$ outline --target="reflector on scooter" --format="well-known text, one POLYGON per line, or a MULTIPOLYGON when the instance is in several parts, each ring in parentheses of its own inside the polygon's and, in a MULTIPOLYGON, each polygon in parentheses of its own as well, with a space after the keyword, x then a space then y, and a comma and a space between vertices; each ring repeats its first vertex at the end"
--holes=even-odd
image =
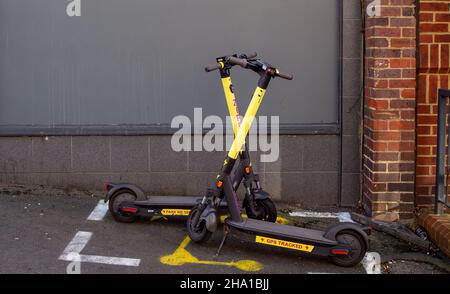
POLYGON ((121 209, 123 212, 131 213, 135 213, 139 210, 137 208, 131 207, 125 207, 121 209))
POLYGON ((110 183, 109 182, 105 182, 104 185, 105 190, 108 191, 114 186, 110 183))
POLYGON ((349 253, 349 251, 345 249, 334 249, 330 252, 334 255, 348 255, 349 253))

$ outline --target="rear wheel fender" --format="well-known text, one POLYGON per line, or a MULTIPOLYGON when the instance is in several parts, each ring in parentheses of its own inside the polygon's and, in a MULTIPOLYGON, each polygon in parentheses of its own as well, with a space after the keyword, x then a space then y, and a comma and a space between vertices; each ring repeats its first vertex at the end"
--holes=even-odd
POLYGON ((200 215, 200 220, 204 220, 207 228, 209 232, 214 232, 217 230, 218 222, 217 211, 216 209, 211 207, 207 207, 203 212, 201 216, 200 215))
POLYGON ((139 187, 137 185, 131 184, 111 184, 113 187, 109 190, 108 191, 105 197, 105 202, 109 201, 111 197, 122 190, 126 190, 130 191, 137 196, 137 200, 145 200, 146 198, 144 191, 139 187))
POLYGON ((255 200, 262 200, 270 198, 270 194, 266 192, 261 189, 257 191, 254 191, 253 193, 255 200))
POLYGON ((259 200, 264 200, 270 198, 270 194, 260 189, 261 190, 254 191, 253 190, 251 195, 249 195, 246 193, 244 200, 242 204, 242 207, 247 207, 249 201, 252 200, 252 201, 259 200), (252 199, 249 198, 253 197, 252 198, 252 199))
POLYGON ((341 231, 348 230, 353 231, 359 234, 363 239, 367 248, 369 247, 369 244, 368 237, 364 230, 366 229, 366 228, 358 224, 349 222, 342 222, 334 225, 328 228, 329 229, 325 232, 324 237, 331 240, 337 241, 336 237, 341 231))

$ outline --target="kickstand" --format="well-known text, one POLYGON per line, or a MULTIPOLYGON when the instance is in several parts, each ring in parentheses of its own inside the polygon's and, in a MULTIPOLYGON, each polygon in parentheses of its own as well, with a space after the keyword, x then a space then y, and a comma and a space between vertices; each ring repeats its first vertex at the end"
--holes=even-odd
POLYGON ((229 227, 226 225, 224 225, 224 234, 221 242, 217 251, 215 255, 215 259, 216 258, 218 257, 223 246, 225 242, 230 231, 229 227))

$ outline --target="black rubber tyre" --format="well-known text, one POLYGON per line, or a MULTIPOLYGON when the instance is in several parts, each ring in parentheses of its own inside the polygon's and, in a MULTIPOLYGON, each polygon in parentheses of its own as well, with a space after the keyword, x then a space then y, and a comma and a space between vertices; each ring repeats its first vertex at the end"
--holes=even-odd
POLYGON ((192 222, 193 217, 199 213, 201 213, 197 204, 194 208, 192 208, 189 214, 187 221, 187 228, 188 234, 191 240, 197 243, 203 243, 209 240, 212 235, 212 232, 208 231, 206 227, 206 225, 204 221, 200 224, 199 228, 197 229, 193 227, 192 222))
POLYGON ((352 267, 360 263, 364 257, 367 250, 366 244, 361 235, 356 232, 349 230, 345 230, 337 234, 336 238, 340 244, 344 244, 348 245, 352 248, 350 254, 345 256, 336 256, 330 257, 331 260, 335 265, 343 267, 352 267))
POLYGON ((248 204, 245 207, 246 213, 249 218, 261 220, 271 222, 275 222, 277 218, 277 211, 275 205, 271 199, 269 198, 265 198, 267 199, 261 199, 255 200, 254 204, 255 208, 259 213, 258 212, 259 217, 258 217, 254 214, 252 212, 248 204))
POLYGON ((117 192, 110 198, 109 203, 109 210, 112 215, 116 221, 124 223, 129 223, 134 222, 140 217, 121 213, 118 208, 122 202, 126 201, 135 201, 137 197, 134 193, 128 190, 122 190, 117 192))

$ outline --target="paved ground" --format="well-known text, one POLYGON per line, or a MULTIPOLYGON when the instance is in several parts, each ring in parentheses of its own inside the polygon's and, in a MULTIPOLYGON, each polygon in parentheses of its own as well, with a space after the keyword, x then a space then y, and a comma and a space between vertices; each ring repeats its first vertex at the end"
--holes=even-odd
MULTIPOLYGON (((367 271, 363 265, 348 269, 336 267, 325 260, 300 256, 294 252, 281 251, 271 247, 263 248, 257 246, 244 234, 230 236, 219 258, 214 259, 215 252, 220 241, 221 233, 216 233, 211 241, 205 246, 190 243, 186 237, 185 220, 150 220, 129 224, 116 223, 108 213, 103 217, 101 206, 97 207, 101 195, 92 195, 88 192, 79 192, 23 187, 18 187, 0 187, 0 206, 2 210, 0 217, 0 273, 65 273, 74 256, 68 256, 67 252, 79 252, 81 257, 81 273, 242 273, 359 273, 364 275, 367 271), (94 217, 100 220, 87 220, 94 217)), ((379 252, 384 262, 382 271, 386 273, 445 273, 446 264, 438 259, 419 252, 412 252, 408 246, 379 232, 371 237, 371 251, 379 252)), ((326 221, 285 216, 292 223, 319 228, 336 219, 326 221)))

